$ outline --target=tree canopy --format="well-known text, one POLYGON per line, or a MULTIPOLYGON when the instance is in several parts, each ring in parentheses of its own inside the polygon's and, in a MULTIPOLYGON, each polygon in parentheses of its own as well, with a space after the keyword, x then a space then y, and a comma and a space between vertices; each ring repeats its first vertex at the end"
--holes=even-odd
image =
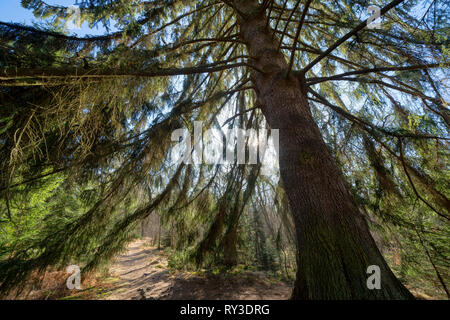
POLYGON ((173 227, 177 235, 174 249, 187 251, 185 259, 200 266, 213 263, 236 265, 238 240, 244 237, 251 221, 271 216, 274 247, 295 245, 294 223, 289 213, 289 202, 278 173, 271 176, 261 175, 261 165, 219 164, 186 165, 174 162, 171 156, 175 143, 170 138, 174 130, 184 127, 193 133, 195 121, 202 121, 210 127, 224 131, 225 127, 270 128, 254 77, 272 73, 271 64, 260 64, 260 57, 253 56, 242 33, 242 20, 261 15, 287 66, 282 77, 299 79, 314 120, 329 151, 341 170, 348 188, 384 251, 384 255, 398 276, 406 281, 418 275, 448 295, 449 213, 448 129, 449 1, 385 1, 341 0, 337 1, 255 0, 257 12, 244 11, 242 1, 130 0, 89 0, 79 4, 81 22, 105 28, 105 35, 80 37, 64 27, 70 17, 68 8, 46 4, 40 0, 22 0, 22 5, 47 23, 30 26, 14 23, 0 22, 0 278, 0 289, 5 292, 28 277, 31 271, 57 265, 65 266, 74 261, 82 263, 86 271, 94 269, 120 251, 132 236, 138 222, 158 211, 164 223, 173 227), (368 28, 369 5, 380 6, 381 28, 368 28))

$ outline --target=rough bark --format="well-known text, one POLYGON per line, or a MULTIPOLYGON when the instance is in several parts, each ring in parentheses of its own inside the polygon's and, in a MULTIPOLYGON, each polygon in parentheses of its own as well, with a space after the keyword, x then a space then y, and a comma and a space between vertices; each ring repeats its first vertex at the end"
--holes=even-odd
POLYGON ((245 43, 250 56, 257 59, 251 62, 264 73, 253 71, 252 78, 263 113, 271 128, 280 130, 280 145, 279 160, 281 177, 288 198, 296 229, 298 257, 298 269, 292 298, 297 299, 409 299, 413 296, 396 278, 386 263, 371 236, 366 222, 358 207, 347 188, 340 170, 326 146, 319 130, 312 117, 306 97, 305 82, 303 77, 287 77, 287 61, 278 48, 278 41, 267 27, 265 14, 259 10, 257 1, 239 0, 234 2, 237 11, 243 13, 239 15, 241 38, 245 43), (369 290, 366 283, 369 276, 366 272, 369 265, 378 265, 381 270, 381 290, 369 290))
POLYGON ((237 243, 238 237, 237 228, 237 224, 231 228, 226 235, 224 239, 224 265, 229 268, 236 266, 238 262, 237 257, 237 243))

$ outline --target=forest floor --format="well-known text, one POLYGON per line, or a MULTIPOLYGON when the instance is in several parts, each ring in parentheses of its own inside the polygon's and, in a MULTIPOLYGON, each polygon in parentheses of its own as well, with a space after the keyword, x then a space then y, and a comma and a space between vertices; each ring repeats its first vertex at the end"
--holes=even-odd
MULTIPOLYGON (((125 252, 117 256, 105 272, 83 278, 82 290, 68 290, 66 286, 68 275, 65 271, 46 271, 43 282, 36 287, 30 283, 29 289, 17 296, 12 295, 2 298, 11 299, 32 299, 40 300, 53 299, 76 300, 214 300, 284 300, 288 299, 292 290, 292 285, 275 279, 262 272, 242 271, 235 273, 201 273, 176 270, 168 266, 168 259, 167 252, 156 248, 149 245, 151 239, 140 239, 130 243, 125 252)), ((425 294, 408 286, 417 299, 425 300, 437 298, 425 294)))
POLYGON ((95 285, 82 290, 78 293, 72 291, 71 295, 67 295, 62 299, 80 299, 129 300, 200 300, 204 299, 213 300, 284 300, 289 298, 292 288, 289 284, 271 279, 261 272, 244 271, 237 274, 199 274, 169 269, 166 253, 148 245, 148 239, 134 240, 128 247, 126 252, 116 257, 108 272, 108 277, 95 281, 95 285))

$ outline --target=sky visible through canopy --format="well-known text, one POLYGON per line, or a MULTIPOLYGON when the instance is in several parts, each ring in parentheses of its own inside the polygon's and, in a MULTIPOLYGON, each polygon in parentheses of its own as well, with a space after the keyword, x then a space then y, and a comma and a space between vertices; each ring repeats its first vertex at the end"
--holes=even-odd
MULTIPOLYGON (((31 10, 23 8, 20 0, 0 0, 0 21, 6 22, 21 23, 27 25, 40 24, 45 26, 49 19, 40 19, 34 16, 31 10)), ((91 28, 85 21, 80 28, 72 29, 67 29, 67 32, 72 35, 82 36, 95 35, 100 35, 119 30, 114 27, 113 21, 109 31, 100 24, 91 28)), ((350 111, 357 112, 364 108, 367 101, 361 100, 351 100, 347 95, 343 94, 340 96, 350 111)), ((424 1, 419 4, 416 7, 411 13, 420 19, 425 15, 432 1, 424 1)), ((83 0, 47 0, 46 3, 50 5, 63 6, 68 7, 72 5, 80 4, 83 0)), ((220 122, 223 123, 229 118, 235 108, 235 105, 229 105, 219 116, 220 122)), ((184 76, 177 76, 172 79, 173 86, 176 90, 181 91, 184 76)), ((409 104, 402 97, 395 92, 392 92, 393 96, 405 104, 409 104)), ((168 115, 170 112, 170 108, 162 108, 161 113, 168 115)), ((340 83, 341 86, 355 86, 358 84, 350 83, 340 83)), ((444 93, 444 97, 447 101, 450 93, 444 93)), ((271 150, 269 157, 273 158, 273 150, 271 150)), ((361 16, 361 20, 365 20, 368 16, 361 16)), ((379 126, 383 123, 377 123, 379 126)), ((420 112, 418 109, 416 112, 420 112)))
MULTIPOLYGON (((33 23, 42 23, 41 19, 34 17, 34 16, 31 10, 26 9, 22 7, 20 0, 0 0, 0 21, 7 22, 22 23, 26 25, 30 25, 33 23)), ((88 24, 84 23, 80 29, 71 30, 71 32, 79 36, 92 35, 99 35, 104 34, 106 30, 100 25, 93 28, 89 28, 88 24)), ((49 0, 45 2, 50 5, 67 6, 75 5, 76 0, 49 0)))

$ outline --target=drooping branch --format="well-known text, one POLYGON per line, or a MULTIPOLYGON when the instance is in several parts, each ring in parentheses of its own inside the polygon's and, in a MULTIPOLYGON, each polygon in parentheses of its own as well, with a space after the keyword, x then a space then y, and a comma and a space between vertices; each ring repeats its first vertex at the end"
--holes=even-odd
POLYGON ((417 229, 415 230, 421 244, 421 245, 425 252, 435 272, 437 277, 443 288, 446 294, 448 299, 450 299, 450 292, 446 285, 446 284, 442 276, 432 258, 430 253, 423 240, 422 237, 417 229))
POLYGON ((298 0, 295 5, 293 9, 292 9, 289 17, 285 24, 285 26, 280 38, 278 47, 278 51, 281 48, 285 34, 287 33, 287 30, 291 21, 292 18, 296 10, 300 4, 300 2, 302 1, 298 0))
POLYGON ((397 140, 399 141, 400 159, 401 162, 403 166, 404 171, 413 190, 418 199, 422 201, 424 203, 437 214, 442 217, 450 221, 450 217, 442 213, 436 209, 426 200, 421 196, 417 190, 413 181, 408 171, 404 158, 403 143, 401 137, 397 140))
MULTIPOLYGON (((315 65, 319 62, 343 43, 350 38, 356 34, 361 30, 366 27, 368 22, 369 18, 364 21, 337 41, 331 46, 323 53, 315 59, 302 69, 302 72, 305 73, 311 69, 315 65)), ((383 16, 384 14, 405 0, 394 0, 380 10, 380 16, 383 16)))
POLYGON ((7 81, 13 79, 18 79, 67 78, 108 78, 131 77, 164 77, 182 75, 190 75, 194 74, 215 72, 244 66, 254 68, 254 67, 245 62, 229 64, 225 62, 219 62, 195 67, 158 69, 150 70, 135 71, 127 69, 120 70, 114 69, 88 69, 88 70, 81 68, 49 68, 41 69, 37 68, 33 69, 15 68, 4 68, 0 69, 0 80, 7 81))
POLYGON ((16 23, 9 23, 0 21, 0 26, 5 26, 11 29, 14 29, 18 31, 23 31, 48 37, 52 37, 69 41, 91 42, 100 41, 115 40, 120 38, 124 36, 124 33, 121 31, 113 33, 108 35, 98 36, 88 36, 84 37, 70 36, 57 32, 39 29, 34 27, 27 26, 16 23))
MULTIPOLYGON (((419 91, 416 89, 409 86, 408 85, 408 89, 398 86, 391 84, 381 80, 371 79, 360 77, 343 77, 334 80, 339 81, 348 81, 366 83, 376 84, 389 88, 414 96, 428 100, 440 106, 442 106, 442 102, 438 99, 425 95, 423 92, 419 91)), ((406 85, 402 83, 402 85, 406 86, 406 85)))
POLYGON ((131 45, 132 48, 141 42, 146 38, 159 32, 173 25, 178 22, 184 18, 192 15, 199 12, 212 7, 216 5, 220 5, 222 1, 217 1, 203 6, 202 6, 186 13, 181 15, 167 23, 166 23, 160 27, 150 31, 150 32, 141 37, 131 45))
MULTIPOLYGON (((288 1, 289 0, 285 0, 282 8, 279 15, 275 25, 273 29, 275 32, 276 33, 283 14, 286 8, 288 1)), ((268 18, 269 22, 270 20, 270 15, 268 18)))
POLYGON ((400 165, 405 166, 410 174, 414 175, 414 177, 420 184, 423 187, 428 191, 433 198, 436 203, 438 203, 450 213, 450 201, 445 195, 440 192, 434 187, 434 183, 430 177, 424 173, 413 167, 406 157, 402 159, 400 155, 389 147, 386 143, 382 141, 378 135, 374 134, 375 132, 366 131, 371 135, 371 137, 375 140, 392 156, 400 162, 400 165))
POLYGON ((305 18, 312 0, 307 0, 304 6, 304 8, 298 25, 297 30, 292 48, 290 59, 288 67, 287 75, 289 76, 290 72, 291 72, 295 57, 295 50, 301 31, 304 21, 305 18))
POLYGON ((405 132, 405 130, 401 130, 401 132, 397 132, 392 130, 388 130, 375 125, 368 122, 353 115, 339 107, 334 105, 330 103, 324 98, 312 89, 307 90, 318 99, 309 98, 307 99, 318 102, 330 108, 345 118, 362 126, 363 129, 366 129, 366 127, 392 137, 401 138, 429 139, 450 140, 450 138, 436 136, 424 134, 405 132))
MULTIPOLYGON (((370 73, 386 72, 395 71, 409 71, 422 70, 426 69, 443 67, 449 65, 448 63, 440 64, 436 63, 434 64, 422 65, 418 65, 399 67, 390 66, 392 67, 382 67, 372 68, 361 70, 352 71, 327 77, 322 77, 310 78, 306 79, 307 83, 311 85, 319 83, 326 81, 340 79, 349 76, 354 75, 358 75, 370 73)), ((297 75, 300 72, 296 72, 297 75)))

